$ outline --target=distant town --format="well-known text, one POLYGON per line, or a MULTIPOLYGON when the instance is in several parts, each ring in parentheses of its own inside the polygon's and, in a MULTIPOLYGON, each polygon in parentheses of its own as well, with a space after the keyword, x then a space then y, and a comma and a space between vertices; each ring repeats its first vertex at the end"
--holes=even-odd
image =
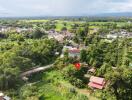
POLYGON ((103 17, 105 18, 99 17, 94 18, 82 17, 71 17, 73 18, 59 17, 61 18, 29 19, 1 19, 0 22, 0 88, 0 100, 132 100, 131 92, 132 94, 132 47, 132 18, 125 18, 103 17))

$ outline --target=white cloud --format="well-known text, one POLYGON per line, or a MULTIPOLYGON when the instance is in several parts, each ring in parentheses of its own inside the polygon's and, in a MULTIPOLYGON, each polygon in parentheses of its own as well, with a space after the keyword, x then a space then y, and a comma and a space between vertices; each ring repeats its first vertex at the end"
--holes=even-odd
POLYGON ((108 4, 110 5, 107 5, 109 9, 108 8, 107 12, 131 12, 132 10, 132 1, 128 0, 127 2, 120 2, 116 3, 112 2, 108 4))
POLYGON ((66 15, 72 16, 73 15, 88 15, 97 13, 112 12, 131 12, 132 10, 132 1, 130 0, 0 0, 0 13, 4 12, 12 14, 12 16, 30 16, 47 15, 51 15, 55 16, 66 15))
POLYGON ((7 11, 4 7, 0 6, 0 12, 4 12, 7 11))

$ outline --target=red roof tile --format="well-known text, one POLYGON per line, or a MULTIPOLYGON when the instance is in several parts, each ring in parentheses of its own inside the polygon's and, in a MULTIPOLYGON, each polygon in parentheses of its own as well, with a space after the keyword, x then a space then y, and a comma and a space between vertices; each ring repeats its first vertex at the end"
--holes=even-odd
POLYGON ((72 49, 68 51, 71 53, 79 53, 81 51, 78 49, 72 49))
POLYGON ((90 77, 90 82, 92 82, 102 85, 106 84, 105 83, 104 78, 97 77, 93 76, 90 77))
POLYGON ((105 86, 101 85, 91 82, 90 81, 88 85, 91 87, 99 89, 103 89, 103 87, 105 86))

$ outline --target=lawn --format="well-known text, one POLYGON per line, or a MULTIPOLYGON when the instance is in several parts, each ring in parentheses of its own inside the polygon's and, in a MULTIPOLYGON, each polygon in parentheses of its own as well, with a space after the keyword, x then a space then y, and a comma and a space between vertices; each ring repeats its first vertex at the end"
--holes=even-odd
POLYGON ((66 20, 65 24, 66 22, 66 26, 64 26, 64 21, 58 20, 56 20, 57 24, 56 25, 56 29, 57 31, 61 31, 62 28, 65 27, 69 30, 70 28, 71 30, 71 24, 72 26, 73 22, 67 22, 66 20))

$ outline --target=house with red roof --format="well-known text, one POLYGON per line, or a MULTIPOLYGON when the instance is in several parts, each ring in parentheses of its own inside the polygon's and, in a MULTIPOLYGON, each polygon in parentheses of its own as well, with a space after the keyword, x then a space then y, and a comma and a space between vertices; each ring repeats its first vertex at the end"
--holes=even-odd
POLYGON ((90 78, 90 83, 89 81, 88 86, 93 87, 91 88, 102 89, 105 87, 105 83, 106 83, 104 79, 104 78, 92 76, 90 78))
POLYGON ((80 55, 80 50, 76 48, 73 48, 68 50, 69 56, 70 57, 78 57, 79 59, 80 55))
POLYGON ((72 58, 76 57, 80 58, 80 49, 72 46, 64 46, 63 48, 61 57, 64 57, 64 52, 67 51, 68 51, 69 58, 70 57, 74 57, 72 58))

